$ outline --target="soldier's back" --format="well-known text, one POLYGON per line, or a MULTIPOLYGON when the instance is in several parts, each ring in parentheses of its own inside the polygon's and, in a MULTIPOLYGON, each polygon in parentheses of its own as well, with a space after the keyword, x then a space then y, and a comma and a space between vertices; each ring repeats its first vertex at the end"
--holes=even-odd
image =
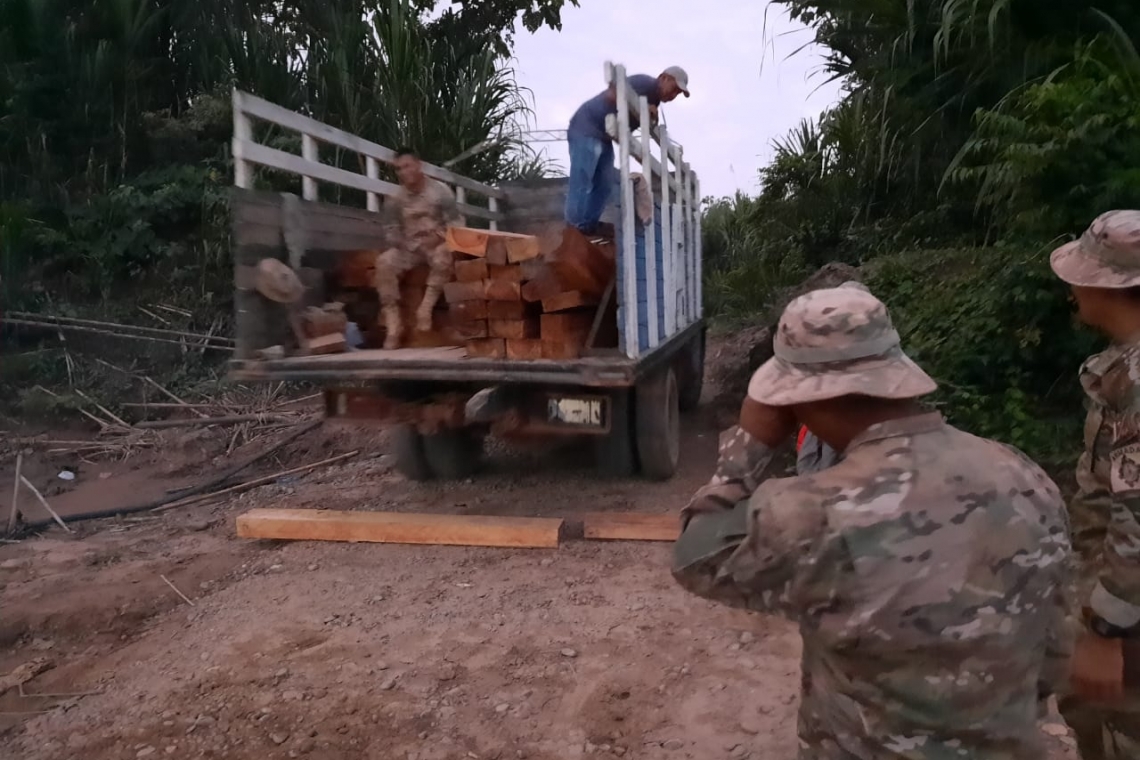
POLYGON ((869 434, 853 443, 842 462, 814 475, 773 483, 766 503, 815 511, 826 526, 809 568, 791 590, 801 611, 805 676, 801 734, 811 747, 805 757, 996 758, 1039 758, 1035 725, 1038 683, 1045 663, 1047 639, 1059 621, 1058 586, 1064 582, 1069 543, 1062 503, 1055 485, 1040 468, 1015 451, 924 418, 901 434, 869 434))

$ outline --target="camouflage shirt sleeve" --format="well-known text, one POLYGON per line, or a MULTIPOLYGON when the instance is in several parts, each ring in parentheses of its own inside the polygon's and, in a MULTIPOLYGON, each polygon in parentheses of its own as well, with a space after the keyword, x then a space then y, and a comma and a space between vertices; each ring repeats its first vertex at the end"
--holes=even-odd
POLYGON ((453 191, 446 185, 441 182, 437 183, 437 201, 440 220, 444 226, 456 225, 460 223, 461 217, 458 208, 457 200, 453 191))
POLYGON ((739 503, 748 499, 756 489, 775 451, 760 442, 738 426, 734 426, 720 434, 717 469, 708 483, 697 491, 683 511, 683 521, 687 522, 694 514, 705 512, 717 513, 731 509, 739 503))
POLYGON ((673 574, 678 583, 694 594, 733 606, 764 612, 778 612, 796 620, 806 608, 805 599, 832 598, 835 589, 823 588, 828 572, 819 572, 826 565, 840 566, 837 559, 828 555, 842 548, 828 537, 826 513, 821 500, 813 498, 797 499, 782 486, 795 480, 765 481, 748 501, 737 504, 731 511, 695 515, 675 545, 673 574))
POLYGON ((401 197, 397 194, 385 197, 381 211, 381 221, 385 238, 386 248, 402 248, 404 243, 402 216, 402 202, 401 197))
POLYGON ((1090 606, 1095 614, 1114 625, 1126 629, 1140 627, 1140 398, 1130 398, 1128 406, 1114 423, 1112 449, 1109 455, 1112 502, 1104 549, 1104 565, 1090 599, 1090 606))

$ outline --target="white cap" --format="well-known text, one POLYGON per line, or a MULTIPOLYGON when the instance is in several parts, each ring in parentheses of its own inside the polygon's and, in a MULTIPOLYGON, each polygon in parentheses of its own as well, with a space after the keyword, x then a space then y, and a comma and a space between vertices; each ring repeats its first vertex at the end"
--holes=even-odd
POLYGON ((678 66, 669 66, 662 73, 673 77, 681 90, 686 97, 690 96, 688 85, 688 76, 685 70, 678 66))

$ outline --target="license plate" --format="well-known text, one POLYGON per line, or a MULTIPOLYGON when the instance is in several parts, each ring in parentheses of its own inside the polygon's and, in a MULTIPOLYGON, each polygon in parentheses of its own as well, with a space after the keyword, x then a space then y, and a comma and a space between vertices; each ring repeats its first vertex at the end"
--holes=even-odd
POLYGON ((549 398, 548 403, 548 422, 578 427, 597 428, 605 428, 605 405, 603 399, 573 398, 549 398))

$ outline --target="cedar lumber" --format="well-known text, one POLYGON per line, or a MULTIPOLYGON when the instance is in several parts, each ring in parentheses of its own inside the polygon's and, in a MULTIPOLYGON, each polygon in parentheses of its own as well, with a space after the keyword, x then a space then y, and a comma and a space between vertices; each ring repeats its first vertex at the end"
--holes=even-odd
POLYGON ((558 548, 562 520, 557 518, 541 518, 370 512, 297 509, 255 509, 237 517, 237 535, 242 538, 288 540, 308 540, 524 548, 558 548))
POLYGON ((679 515, 672 514, 607 513, 595 512, 583 514, 583 534, 585 539, 606 540, 621 540, 672 541, 677 540, 681 532, 679 515))

